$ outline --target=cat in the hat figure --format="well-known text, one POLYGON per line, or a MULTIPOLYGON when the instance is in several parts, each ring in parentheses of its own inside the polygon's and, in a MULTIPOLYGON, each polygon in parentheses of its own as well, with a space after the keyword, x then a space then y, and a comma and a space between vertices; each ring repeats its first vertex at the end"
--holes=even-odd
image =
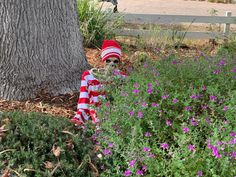
POLYGON ((104 64, 104 68, 93 68, 89 70, 84 71, 82 75, 81 81, 80 94, 78 101, 77 108, 77 112, 75 116, 71 120, 71 122, 79 126, 84 124, 91 119, 93 123, 96 124, 99 122, 99 118, 97 116, 95 108, 101 106, 101 100, 106 98, 106 93, 101 92, 101 87, 102 88, 104 84, 110 83, 114 77, 123 78, 127 77, 127 74, 119 70, 119 65, 121 62, 121 58, 122 54, 121 47, 116 40, 104 40, 102 45, 101 56, 101 60, 104 64))

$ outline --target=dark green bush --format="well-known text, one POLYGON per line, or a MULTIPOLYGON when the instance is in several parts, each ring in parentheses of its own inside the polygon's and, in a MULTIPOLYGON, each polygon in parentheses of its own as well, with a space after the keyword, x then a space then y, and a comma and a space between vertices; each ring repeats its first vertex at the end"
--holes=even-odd
POLYGON ((3 113, 0 117, 0 127, 7 131, 2 135, 0 131, 0 175, 5 169, 10 169, 11 173, 20 175, 21 176, 64 176, 68 177, 77 176, 92 176, 87 162, 89 161, 89 153, 92 145, 91 141, 84 139, 89 134, 82 133, 74 128, 66 118, 51 117, 39 114, 33 113, 28 114, 15 112, 16 113, 3 113), (56 150, 60 151, 58 155, 56 154, 56 150), (49 167, 46 167, 46 163, 48 163, 49 167))

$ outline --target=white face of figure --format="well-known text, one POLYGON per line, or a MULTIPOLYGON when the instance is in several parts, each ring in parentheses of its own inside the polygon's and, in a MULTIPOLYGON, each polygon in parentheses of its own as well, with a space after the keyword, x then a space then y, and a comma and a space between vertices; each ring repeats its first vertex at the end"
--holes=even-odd
POLYGON ((105 69, 108 71, 114 70, 114 69, 118 68, 120 62, 119 59, 115 58, 116 57, 112 57, 105 60, 105 69))

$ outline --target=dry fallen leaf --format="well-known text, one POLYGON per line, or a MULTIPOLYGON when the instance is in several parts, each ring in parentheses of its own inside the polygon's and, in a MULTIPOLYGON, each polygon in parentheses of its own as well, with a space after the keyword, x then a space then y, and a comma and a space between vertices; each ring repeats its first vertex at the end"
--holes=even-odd
POLYGON ((10 171, 11 170, 8 169, 4 170, 4 171, 1 177, 10 177, 11 173, 10 175, 10 171))
POLYGON ((3 137, 4 136, 6 131, 9 131, 3 128, 5 128, 5 125, 4 125, 0 127, 0 137, 3 137))
POLYGON ((61 148, 58 146, 57 148, 54 144, 53 146, 53 150, 52 148, 53 154, 57 157, 59 157, 61 152, 61 148))
POLYGON ((72 139, 68 139, 66 142, 67 148, 70 150, 74 149, 73 140, 72 139))
POLYGON ((74 134, 68 131, 65 130, 61 132, 64 132, 62 133, 68 134, 74 136, 74 134))
POLYGON ((52 162, 46 161, 45 163, 44 161, 45 168, 48 169, 53 169, 54 165, 52 162))

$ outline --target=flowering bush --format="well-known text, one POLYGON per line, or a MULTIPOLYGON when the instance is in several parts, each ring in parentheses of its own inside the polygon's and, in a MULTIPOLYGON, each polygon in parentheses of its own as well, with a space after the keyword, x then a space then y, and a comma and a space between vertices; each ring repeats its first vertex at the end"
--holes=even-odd
POLYGON ((120 85, 119 80, 113 82, 118 88, 111 87, 107 89, 114 99, 112 102, 107 102, 100 108, 99 113, 101 120, 101 130, 97 138, 98 143, 100 143, 101 149, 100 160, 102 172, 101 176, 223 176, 232 177, 236 175, 236 151, 235 147, 236 139, 236 64, 235 60, 218 57, 213 59, 201 57, 197 59, 183 61, 179 60, 174 57, 170 57, 155 63, 147 60, 141 68, 135 68, 125 82, 120 85))

